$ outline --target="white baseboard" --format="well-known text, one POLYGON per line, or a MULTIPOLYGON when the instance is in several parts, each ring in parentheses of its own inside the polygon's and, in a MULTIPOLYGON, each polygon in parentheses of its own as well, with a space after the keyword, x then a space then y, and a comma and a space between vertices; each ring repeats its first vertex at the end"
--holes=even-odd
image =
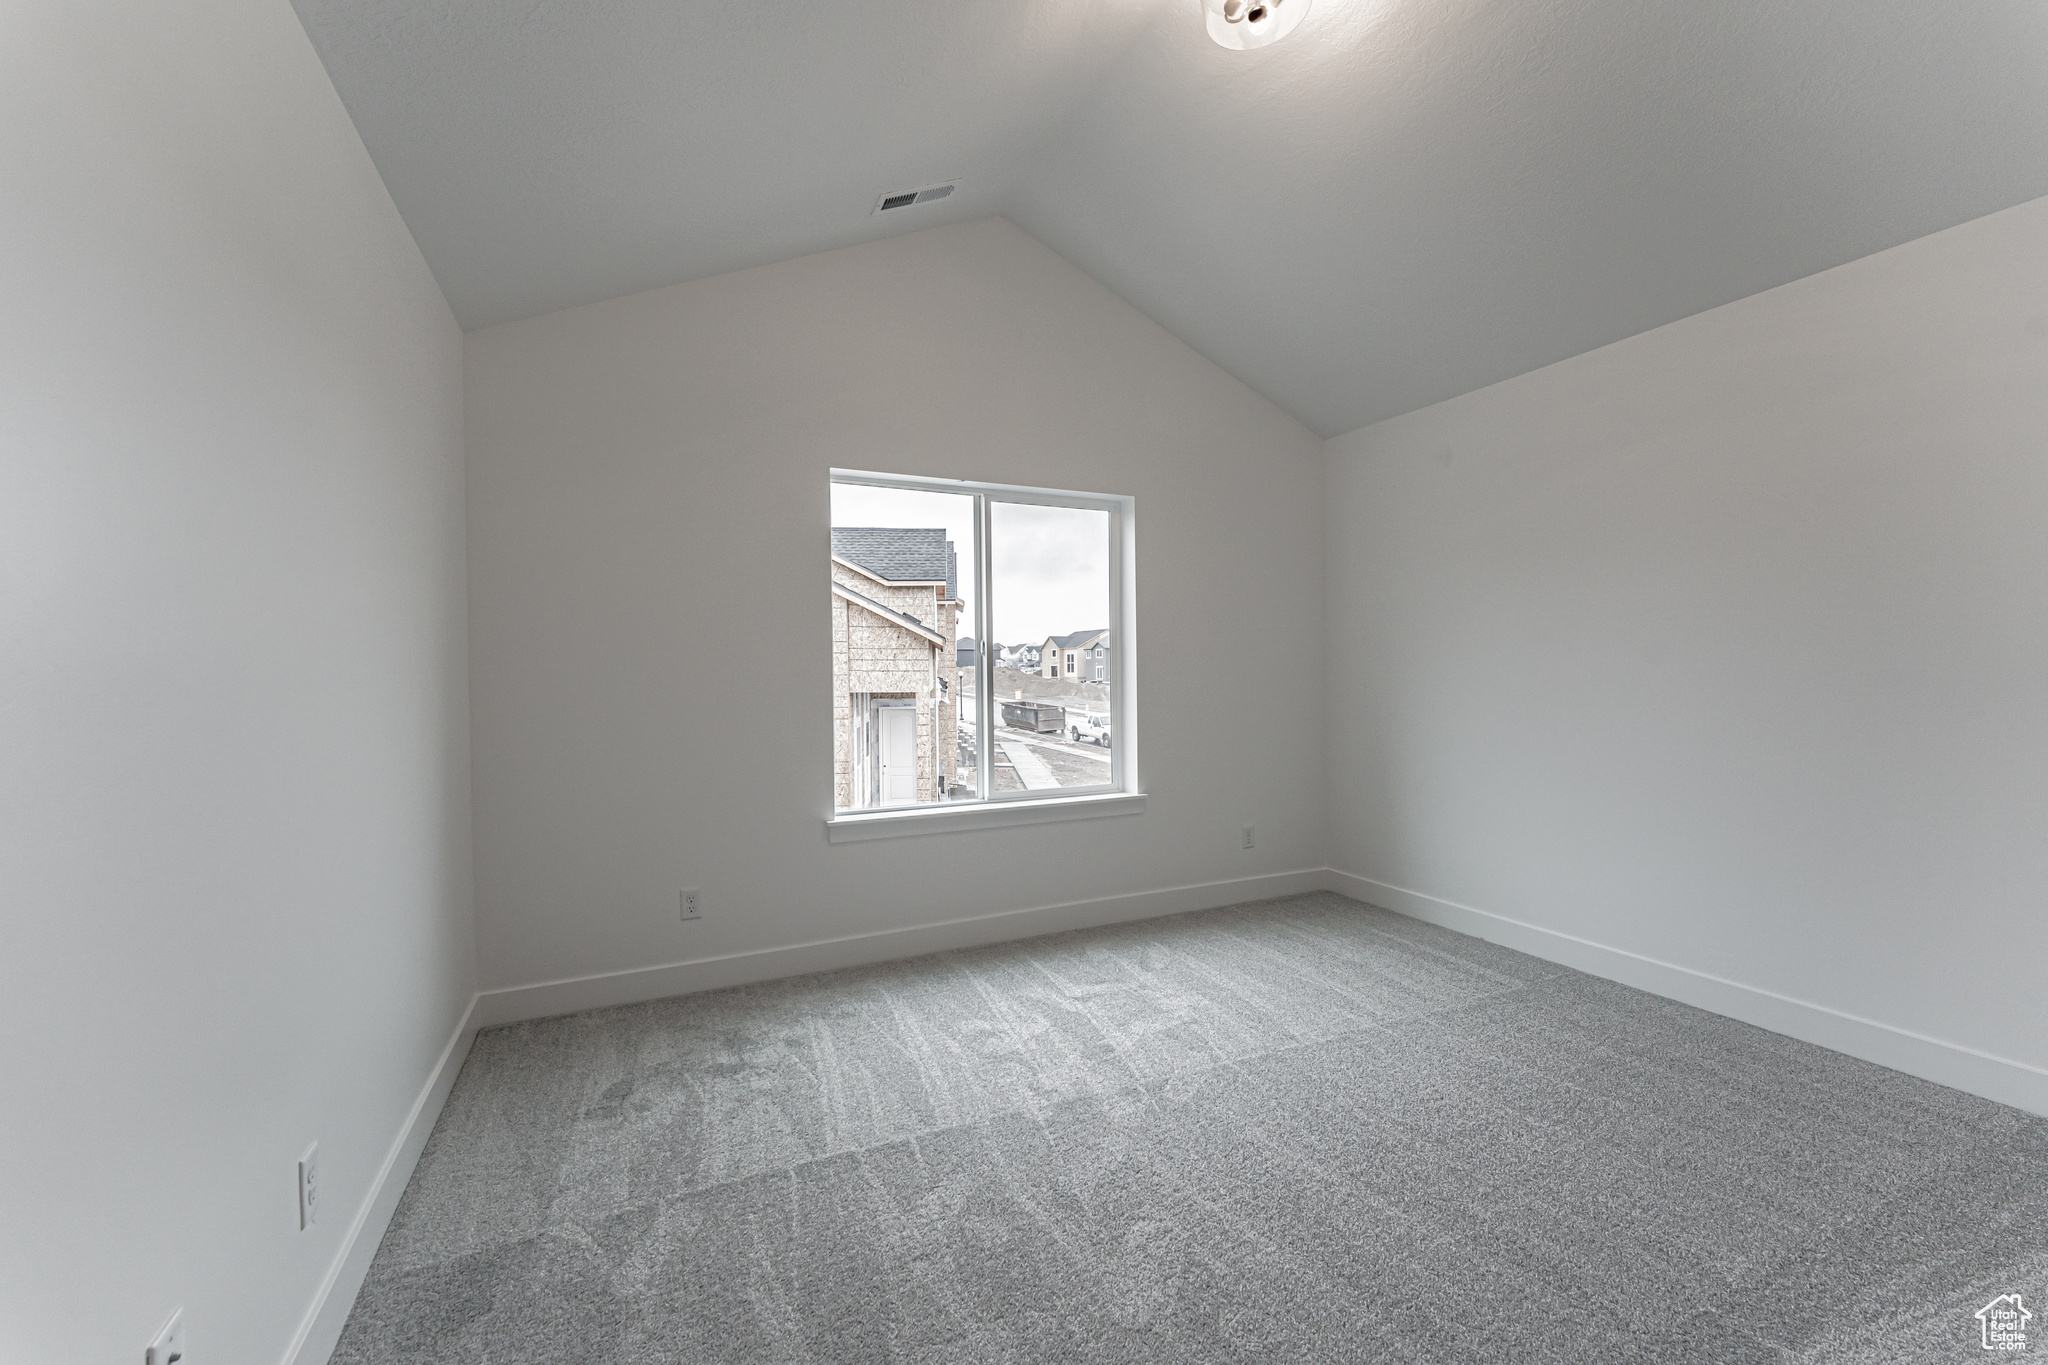
POLYGON ((282 1356, 282 1365, 324 1365, 334 1349, 378 1247, 469 1050, 476 1031, 477 998, 473 996, 393 1142, 291 1344, 282 1356))
POLYGON ((490 990, 480 994, 474 1023, 480 1028, 744 984, 1109 924, 1326 889, 1327 870, 1314 868, 1057 904, 688 961, 490 990))
POLYGON ((1876 1021, 1332 868, 1325 888, 1378 907, 1438 925, 1940 1084, 2042 1115, 2048 1115, 2048 1070, 1876 1021))

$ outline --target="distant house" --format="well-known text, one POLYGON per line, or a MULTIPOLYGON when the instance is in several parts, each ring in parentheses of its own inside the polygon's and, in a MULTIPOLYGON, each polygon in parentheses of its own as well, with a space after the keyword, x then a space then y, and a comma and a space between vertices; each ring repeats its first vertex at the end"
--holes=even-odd
POLYGON ((957 619, 964 602, 958 595, 956 549, 940 528, 832 528, 831 568, 836 803, 841 810, 941 800, 958 778, 958 703, 952 692, 954 664, 958 657, 957 619))
POLYGON ((1001 666, 1022 671, 1038 671, 1040 650, 1038 645, 1006 645, 994 644, 992 650, 996 662, 1001 666))
POLYGON ((962 669, 973 669, 977 662, 975 637, 962 637, 958 640, 956 655, 956 667, 962 669))
POLYGON ((1103 629, 1050 637, 1040 646, 1040 665, 1038 671, 1043 678, 1099 682, 1110 682, 1110 667, 1108 655, 1109 631, 1103 629))

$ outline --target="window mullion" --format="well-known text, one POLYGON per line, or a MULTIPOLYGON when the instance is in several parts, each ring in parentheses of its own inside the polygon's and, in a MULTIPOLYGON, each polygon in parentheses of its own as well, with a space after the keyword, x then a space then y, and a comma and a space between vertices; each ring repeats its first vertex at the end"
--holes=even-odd
POLYGON ((1107 709, 1111 725, 1111 785, 1118 790, 1125 790, 1125 716, 1121 703, 1125 629, 1122 611, 1123 593, 1122 516, 1117 512, 1112 512, 1109 519, 1109 640, 1105 658, 1109 666, 1106 670, 1107 709))
POLYGON ((984 492, 975 494, 977 571, 976 575, 978 648, 977 653, 977 691, 980 716, 977 731, 980 798, 986 802, 993 796, 993 730, 994 726, 992 600, 989 498, 984 492))

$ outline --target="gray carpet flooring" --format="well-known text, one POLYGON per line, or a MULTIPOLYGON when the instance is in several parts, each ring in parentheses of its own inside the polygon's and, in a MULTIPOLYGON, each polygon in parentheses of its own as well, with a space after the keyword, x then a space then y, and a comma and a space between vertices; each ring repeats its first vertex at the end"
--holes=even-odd
POLYGON ((2007 1290, 2048 1308, 2048 1121, 1332 895, 1312 895, 516 1025, 480 1035, 383 1241, 333 1358, 337 1365, 474 1362, 1418 1362, 1897 1362, 1983 1359, 1973 1312, 2007 1290))

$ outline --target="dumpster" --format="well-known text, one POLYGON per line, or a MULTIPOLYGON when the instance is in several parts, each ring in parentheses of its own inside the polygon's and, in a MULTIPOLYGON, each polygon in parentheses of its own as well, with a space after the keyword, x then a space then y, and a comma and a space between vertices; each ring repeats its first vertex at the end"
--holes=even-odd
POLYGON ((1001 724, 1006 727, 1047 734, 1062 734, 1066 728, 1064 707, 1055 704, 1017 700, 1000 701, 1001 724))

